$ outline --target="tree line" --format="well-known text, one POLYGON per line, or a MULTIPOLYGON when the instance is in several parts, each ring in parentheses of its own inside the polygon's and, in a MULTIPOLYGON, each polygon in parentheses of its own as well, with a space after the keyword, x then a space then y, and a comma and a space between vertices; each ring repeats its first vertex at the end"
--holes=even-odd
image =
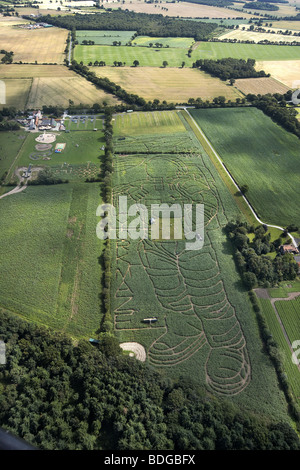
POLYGON ((80 340, 76 346, 68 336, 22 320, 16 316, 0 310, 0 336, 6 345, 7 358, 6 365, 0 365, 0 425, 40 449, 47 450, 164 450, 178 451, 199 450, 284 450, 300 450, 299 437, 287 422, 279 422, 267 416, 252 413, 239 404, 216 398, 189 380, 179 377, 175 382, 162 373, 155 372, 146 365, 132 358, 121 355, 106 355, 96 346, 92 346, 85 340, 80 340))
POLYGON ((260 95, 248 94, 246 97, 247 101, 262 111, 269 116, 277 123, 300 138, 300 123, 297 118, 297 112, 295 108, 287 106, 292 96, 292 92, 290 89, 286 94, 282 95, 278 93, 273 94, 260 95))
MULTIPOLYGON (((143 98, 136 94, 129 93, 118 85, 105 77, 97 77, 95 73, 90 71, 88 67, 82 64, 78 64, 74 59, 70 64, 70 69, 84 77, 93 83, 98 87, 116 96, 123 101, 129 105, 134 109, 146 110, 161 109, 174 109, 175 105, 172 103, 168 103, 164 101, 159 105, 159 100, 147 101, 143 98)), ((124 111, 124 106, 114 108, 117 109, 123 109, 124 111)))
POLYGON ((223 59, 214 60, 210 59, 202 59, 196 60, 193 64, 193 68, 199 68, 212 75, 218 77, 222 80, 234 79, 243 78, 248 78, 267 77, 271 74, 266 74, 263 70, 259 71, 255 70, 255 59, 247 59, 247 61, 243 59, 225 58, 223 59))
POLYGON ((267 324, 256 295, 252 289, 258 286, 266 288, 271 287, 284 280, 294 280, 299 270, 297 263, 293 260, 293 255, 288 253, 281 255, 278 251, 280 245, 284 243, 288 231, 298 230, 298 227, 292 225, 286 228, 281 237, 271 242, 271 236, 266 225, 260 225, 255 227, 238 219, 234 222, 228 222, 224 230, 231 241, 235 249, 234 255, 235 261, 248 292, 251 303, 257 319, 261 337, 267 352, 275 368, 281 388, 282 388, 289 406, 289 412, 297 424, 297 428, 300 429, 300 409, 294 397, 286 376, 281 351, 268 328, 267 324), (266 256, 267 254, 274 251, 278 252, 276 258, 272 260, 266 256), (248 237, 248 234, 255 234, 251 243, 248 237))
POLYGON ((249 289, 260 286, 266 288, 273 287, 282 281, 289 280, 294 280, 297 276, 299 269, 298 265, 295 261, 292 254, 288 253, 282 255, 278 250, 279 246, 284 243, 284 239, 280 238, 271 243, 271 235, 268 231, 267 226, 261 225, 255 228, 246 222, 237 221, 235 222, 230 222, 226 225, 225 230, 226 234, 233 244, 235 251, 234 255, 237 266, 241 274, 245 286, 249 289), (267 256, 269 253, 278 251, 274 260, 267 256), (254 234, 254 238, 251 242, 248 234, 254 234))
POLYGON ((1 62, 4 64, 9 64, 13 62, 13 58, 14 52, 12 51, 7 51, 2 49, 0 52, 2 54, 4 54, 2 58, 1 57, 1 62))
MULTIPOLYGON (((119 343, 114 334, 114 323, 113 313, 111 310, 111 293, 112 271, 112 254, 110 241, 109 237, 104 240, 104 248, 102 254, 99 259, 99 262, 102 266, 103 275, 102 284, 102 307, 103 315, 101 323, 99 336, 100 340, 100 350, 107 355, 117 355, 120 351, 119 343)), ((101 191, 103 202, 107 204, 112 204, 112 184, 113 162, 113 136, 112 113, 112 108, 107 107, 105 110, 104 125, 104 135, 105 143, 104 158, 100 169, 102 178, 101 191)), ((107 211, 105 211, 103 216, 107 217, 107 211)), ((103 229, 107 231, 107 226, 103 229)))
POLYGON ((0 132, 3 131, 8 131, 19 130, 20 128, 19 124, 13 120, 16 114, 16 109, 12 107, 8 108, 9 107, 4 107, 0 112, 0 132))
POLYGON ((248 2, 243 5, 243 8, 260 10, 269 11, 278 11, 279 9, 280 8, 276 5, 274 5, 264 2, 258 3, 257 1, 255 2, 248 2))
POLYGON ((258 2, 271 3, 278 3, 286 4, 290 3, 286 0, 257 0, 258 2))
POLYGON ((192 37, 197 41, 202 40, 206 40, 213 31, 217 28, 217 24, 200 22, 189 20, 184 20, 153 14, 138 13, 120 10, 116 10, 112 12, 106 11, 99 15, 89 14, 81 14, 58 16, 45 15, 34 20, 41 22, 46 22, 55 26, 68 29, 85 30, 113 30, 136 31, 139 35, 143 35, 155 37, 192 37))

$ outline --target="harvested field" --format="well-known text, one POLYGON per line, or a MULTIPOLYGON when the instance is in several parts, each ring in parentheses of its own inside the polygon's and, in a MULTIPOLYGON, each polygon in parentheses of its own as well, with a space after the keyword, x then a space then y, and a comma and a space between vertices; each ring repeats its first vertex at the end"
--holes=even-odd
POLYGON ((255 95, 259 94, 263 95, 269 93, 278 93, 285 94, 289 89, 289 87, 274 79, 270 77, 263 77, 259 78, 238 79, 235 81, 235 85, 243 94, 247 95, 248 93, 255 94, 255 95))
POLYGON ((3 49, 14 52, 13 60, 16 62, 22 61, 23 62, 33 63, 37 60, 37 63, 55 63, 62 64, 65 57, 64 50, 65 49, 68 32, 67 30, 56 28, 55 27, 32 30, 18 28, 11 26, 4 27, 0 27, 0 44, 3 49))
MULTIPOLYGON (((70 15, 70 10, 65 7, 61 6, 61 10, 59 11, 57 10, 57 6, 56 6, 49 4, 49 6, 45 6, 44 8, 39 8, 39 13, 42 15, 47 15, 56 16, 60 15, 61 16, 66 15, 70 15)), ((20 7, 22 8, 15 7, 15 9, 19 14, 20 15, 25 15, 36 14, 36 9, 31 7, 20 7)))
POLYGON ((74 73, 64 66, 60 65, 43 65, 21 64, 23 65, 16 64, 12 64, 6 65, 0 64, 0 78, 11 78, 22 79, 26 78, 51 77, 49 76, 58 77, 74 77, 74 73))
POLYGON ((291 35, 289 36, 281 34, 275 33, 267 33, 261 32, 263 33, 247 30, 244 31, 240 30, 234 30, 227 32, 220 37, 221 40, 226 39, 235 39, 239 41, 253 41, 256 43, 266 40, 272 42, 278 42, 276 43, 285 42, 289 43, 294 42, 300 42, 300 37, 291 35))
POLYGON ((196 69, 186 68, 165 68, 145 67, 141 68, 123 67, 95 67, 91 69, 99 76, 108 78, 122 87, 130 93, 136 93, 147 100, 159 99, 169 102, 185 102, 190 98, 196 98, 200 97, 204 100, 210 100, 218 96, 222 95, 229 99, 233 100, 242 96, 238 90, 233 87, 227 85, 219 79, 196 69))
POLYGON ((5 17, 1 15, 0 16, 0 29, 3 27, 12 26, 29 23, 29 21, 25 19, 21 18, 13 17, 5 17))
POLYGON ((287 86, 291 88, 295 88, 299 87, 300 83, 300 60, 292 60, 290 61, 285 61, 284 64, 280 61, 261 61, 257 62, 255 66, 256 70, 263 70, 267 73, 270 73, 272 77, 281 82, 287 86))
POLYGON ((73 76, 75 77, 59 78, 55 77, 39 78, 34 79, 26 107, 31 108, 41 107, 44 105, 58 105, 67 106, 70 98, 76 105, 81 103, 91 105, 97 102, 101 102, 105 101, 109 104, 117 104, 117 99, 101 90, 96 88, 96 86, 79 76, 73 76))
POLYGON ((248 13, 252 13, 253 15, 253 12, 263 14, 267 14, 274 15, 277 17, 285 17, 296 16, 298 12, 296 10, 295 6, 293 6, 289 4, 278 4, 276 5, 280 8, 279 9, 278 11, 271 11, 255 10, 250 8, 244 9, 243 8, 240 3, 234 3, 234 8, 241 10, 242 14, 248 13))
POLYGON ((82 77, 71 71, 67 67, 56 65, 22 65, 13 64, 9 65, 0 65, 0 79, 4 79, 7 89, 7 104, 21 109, 42 107, 44 105, 58 105, 67 106, 70 98, 76 105, 81 103, 91 105, 96 102, 101 103, 105 101, 109 104, 114 104, 119 101, 113 96, 96 87, 82 77))
POLYGON ((6 89, 6 103, 0 104, 0 108, 7 106, 12 106, 18 109, 24 109, 29 95, 32 83, 32 79, 5 79, 4 81, 6 89))

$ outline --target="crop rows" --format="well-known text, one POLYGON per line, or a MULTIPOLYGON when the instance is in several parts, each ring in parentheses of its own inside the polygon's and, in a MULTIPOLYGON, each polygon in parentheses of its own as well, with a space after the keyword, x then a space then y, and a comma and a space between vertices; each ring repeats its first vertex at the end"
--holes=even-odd
POLYGON ((220 228, 220 220, 224 221, 224 213, 212 174, 205 165, 200 155, 174 155, 148 155, 115 156, 114 206, 118 209, 118 196, 126 194, 129 200, 128 205, 138 201, 148 207, 153 203, 204 203, 205 210, 204 214, 206 233, 205 245, 202 250, 191 251, 185 250, 185 240, 155 241, 151 239, 135 241, 128 239, 119 240, 116 244, 116 258, 113 305, 114 306, 116 330, 125 330, 149 328, 143 321, 146 316, 157 317, 159 321, 151 327, 157 334, 148 351, 149 363, 159 367, 171 367, 188 360, 202 348, 206 351, 206 361, 202 364, 208 388, 220 394, 237 394, 246 387, 250 379, 251 370, 244 336, 234 308, 229 299, 222 278, 216 252, 211 240, 211 233, 220 228))
POLYGON ((289 338, 291 343, 296 340, 300 340, 300 297, 293 300, 284 301, 276 301, 275 304, 278 313, 280 317, 289 338))
POLYGON ((299 146, 297 137, 291 134, 275 123, 261 111, 255 108, 243 108, 233 109, 219 109, 191 110, 192 115, 215 149, 234 178, 240 186, 247 183, 249 187, 247 197, 260 218, 267 223, 282 226, 286 226, 292 223, 297 225, 300 221, 297 203, 300 194, 298 180, 298 172, 300 168, 299 157, 299 146))
MULTIPOLYGON (((299 404, 300 396, 300 375, 299 370, 296 365, 292 362, 292 352, 287 342, 285 337, 270 301, 267 299, 259 299, 262 307, 263 313, 267 323, 269 329, 273 337, 280 349, 281 355, 281 359, 283 363, 286 375, 289 383, 291 387, 295 398, 299 404)), ((285 301, 286 305, 291 301, 285 301)), ((278 307, 278 302, 276 302, 276 307, 278 307)))

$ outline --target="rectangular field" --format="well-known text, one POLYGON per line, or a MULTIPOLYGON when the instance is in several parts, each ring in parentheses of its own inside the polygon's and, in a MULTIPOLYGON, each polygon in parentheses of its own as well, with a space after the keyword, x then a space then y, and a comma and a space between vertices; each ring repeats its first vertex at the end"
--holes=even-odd
POLYGON ((285 94, 289 89, 289 87, 285 85, 271 77, 262 77, 260 78, 256 78, 236 79, 234 86, 238 88, 244 95, 250 94, 254 94, 256 95, 260 94, 262 95, 270 93, 272 94, 276 93, 285 94))
POLYGON ((91 69, 99 76, 108 78, 119 85, 130 93, 135 93, 147 100, 159 99, 160 101, 175 102, 187 102, 189 98, 196 98, 201 97, 203 101, 207 100, 211 101, 213 98, 223 95, 227 100, 231 99, 232 101, 243 96, 237 89, 228 85, 216 77, 212 77, 208 74, 197 69, 187 68, 165 68, 148 67, 144 68, 136 67, 92 67, 91 69))
POLYGON ((299 149, 299 143, 297 137, 283 129, 261 111, 253 108, 226 109, 191 110, 192 115, 234 178, 240 186, 247 183, 249 187, 247 197, 260 218, 267 223, 282 226, 286 226, 291 223, 300 224, 300 217, 297 202, 300 195, 298 176, 300 170, 299 149))
POLYGON ((284 20, 280 21, 273 21, 272 24, 274 28, 278 28, 284 30, 288 29, 289 30, 294 30, 299 31, 300 29, 300 22, 298 21, 287 21, 284 20))
MULTIPOLYGON (((246 59, 251 58, 257 61, 275 61, 298 60, 300 59, 300 47, 272 45, 233 43, 201 42, 192 54, 193 62, 197 59, 219 59, 229 57, 239 59, 246 59)), ((286 67, 281 64, 281 67, 286 67)))
POLYGON ((277 4, 278 8, 279 6, 279 11, 267 11, 248 9, 243 9, 239 3, 234 3, 235 7, 242 10, 244 16, 245 11, 247 13, 252 13, 252 15, 254 10, 257 13, 264 14, 262 13, 273 15, 277 17, 289 17, 296 16, 298 12, 295 7, 297 5, 292 5, 291 2, 288 4, 277 4))
POLYGON ((262 309, 264 317, 267 323, 269 329, 272 335, 280 350, 282 362, 283 362, 285 372, 295 400, 300 404, 300 373, 297 365, 293 364, 292 359, 292 352, 286 340, 275 313, 270 301, 267 299, 259 299, 262 309))
POLYGON ((221 40, 226 39, 241 41, 253 41, 256 43, 266 40, 272 42, 288 42, 286 43, 296 42, 296 43, 300 42, 300 37, 291 35, 282 35, 284 34, 262 32, 262 33, 254 31, 237 29, 239 30, 234 30, 227 32, 219 37, 221 40))
POLYGON ((59 105, 65 107, 69 106, 69 100, 73 101, 75 105, 81 104, 88 105, 92 105, 95 103, 101 103, 105 102, 109 105, 115 105, 120 101, 112 95, 98 88, 93 84, 76 74, 72 77, 59 78, 51 76, 48 77, 34 78, 30 92, 26 104, 26 108, 40 108, 44 105, 59 105))
POLYGON ((192 59, 187 57, 188 49, 172 48, 149 48, 134 46, 102 46, 98 45, 92 46, 79 45, 75 47, 74 58, 77 62, 82 62, 87 65, 91 62, 100 61, 100 60, 104 61, 106 65, 113 66, 115 61, 124 63, 128 66, 133 66, 133 61, 138 60, 140 66, 162 67, 164 61, 168 61, 168 66, 172 67, 181 66, 183 60, 188 65, 192 65, 192 59))
POLYGON ((10 107, 14 107, 18 110, 25 110, 32 84, 32 79, 29 78, 25 79, 16 79, 12 78, 10 79, 6 79, 0 78, 5 83, 6 95, 4 104, 0 104, 0 109, 7 106, 10 107))
POLYGON ((68 180, 72 168, 83 165, 87 168, 91 165, 100 166, 100 161, 104 153, 101 149, 104 144, 103 132, 99 129, 97 132, 81 131, 67 133, 63 132, 56 133, 56 139, 54 143, 50 144, 51 148, 44 151, 41 151, 36 148, 37 143, 35 139, 43 132, 27 134, 26 140, 20 152, 18 159, 16 163, 17 167, 26 167, 30 164, 37 166, 41 166, 60 167, 68 180), (57 143, 66 143, 64 150, 60 153, 55 153, 55 147, 57 143))
POLYGON ((281 82, 287 86, 294 89, 300 87, 300 60, 290 60, 284 63, 278 60, 274 60, 272 61, 261 61, 257 62, 255 66, 256 70, 263 70, 267 73, 270 73, 272 77, 281 82))
POLYGON ((283 324, 290 341, 292 343, 297 340, 300 340, 300 296, 292 300, 281 300, 275 302, 275 306, 283 324))
POLYGON ((83 40, 90 40, 94 41, 96 45, 113 45, 113 42, 116 41, 121 42, 122 45, 126 45, 132 38, 136 31, 104 31, 84 30, 80 30, 76 32, 76 38, 81 45, 83 40))
POLYGON ((148 47, 150 44, 154 45, 150 47, 154 47, 156 43, 162 44, 163 47, 178 48, 188 49, 194 42, 193 38, 187 38, 177 37, 179 38, 171 37, 159 37, 141 36, 137 36, 132 42, 133 45, 148 47))
POLYGON ((112 66, 115 61, 124 63, 128 66, 132 66, 134 61, 138 60, 140 66, 162 67, 163 62, 166 61, 170 67, 180 67, 184 60, 186 66, 192 66, 193 62, 198 59, 219 59, 229 57, 240 59, 246 59, 251 58, 258 61, 287 60, 300 60, 300 47, 272 45, 250 44, 207 42, 200 42, 193 52, 191 58, 187 56, 188 49, 171 47, 169 48, 151 48, 123 46, 87 46, 79 45, 75 47, 74 57, 77 62, 82 62, 86 65, 100 60, 104 61, 106 65, 112 66))
POLYGON ((232 198, 194 134, 182 116, 180 128, 176 112, 172 111, 166 127, 170 132, 158 134, 156 119, 149 113, 136 113, 116 117, 114 132, 115 144, 113 183, 113 203, 118 212, 119 196, 127 194, 129 208, 132 203, 142 204, 149 209, 152 203, 205 203, 205 240, 203 249, 193 251, 186 249, 185 240, 152 240, 150 225, 148 239, 134 239, 123 236, 112 244, 112 293, 111 298, 117 336, 121 342, 136 341, 145 347, 149 364, 171 377, 188 376, 211 391, 252 408, 264 408, 264 413, 282 413, 285 407, 282 394, 277 387, 275 374, 267 358, 262 352, 256 323, 233 263, 231 249, 222 232, 222 228, 229 218, 236 217, 239 212, 232 198), (191 152, 178 148, 178 135, 181 141, 190 139, 194 147, 191 152), (156 316, 157 322, 151 326, 143 319, 156 316), (128 136, 128 129, 140 120, 141 133, 135 125, 128 136))
POLYGON ((132 136, 148 134, 166 134, 186 131, 186 129, 181 119, 180 119, 178 111, 157 111, 155 112, 142 112, 126 113, 119 115, 113 119, 114 133, 119 136, 132 136))
POLYGON ((4 27, 0 27, 0 44, 3 49, 14 52, 13 60, 16 62, 23 61, 21 62, 34 63, 53 63, 62 64, 65 57, 64 50, 66 46, 66 41, 68 34, 67 30, 54 27, 31 30, 8 26, 4 27))
POLYGON ((22 146, 24 143, 26 137, 22 131, 11 131, 7 132, 0 132, 0 179, 6 171, 8 172, 22 146))
POLYGON ((58 65, 24 65, 11 64, 9 65, 0 65, 0 79, 5 81, 7 89, 7 104, 22 110, 29 108, 40 108, 44 105, 54 105, 67 107, 69 103, 69 98, 73 101, 75 105, 84 104, 91 105, 95 103, 103 103, 105 100, 109 106, 121 102, 112 95, 105 92, 75 73, 71 71, 66 67, 58 65))
POLYGON ((125 0, 120 6, 120 2, 112 2, 111 6, 117 5, 114 8, 122 8, 120 9, 143 13, 154 14, 159 14, 166 16, 189 18, 203 18, 205 22, 209 18, 235 18, 243 16, 243 18, 250 18, 253 16, 246 12, 242 13, 224 8, 219 8, 219 7, 182 2, 175 3, 167 2, 162 2, 158 4, 145 3, 143 2, 132 0, 125 0))
POLYGON ((281 283, 280 287, 268 289, 269 296, 273 298, 286 298, 288 297, 290 293, 296 292, 300 292, 300 281, 296 281, 290 282, 292 281, 286 281, 285 283, 281 283))
POLYGON ((1 255, 0 278, 0 305, 22 316, 28 320, 51 327, 57 330, 68 332, 73 337, 89 337, 95 334, 101 320, 101 308, 99 297, 101 290, 101 270, 98 261, 102 245, 95 235, 96 220, 96 209, 100 201, 98 184, 70 184, 51 186, 29 187, 20 194, 5 197, 0 202, 0 237, 1 255))

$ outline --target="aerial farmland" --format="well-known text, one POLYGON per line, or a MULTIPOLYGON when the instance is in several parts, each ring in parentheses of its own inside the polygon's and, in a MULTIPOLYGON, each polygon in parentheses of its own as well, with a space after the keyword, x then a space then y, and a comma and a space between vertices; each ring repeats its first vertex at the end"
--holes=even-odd
POLYGON ((300 450, 300 234, 299 189, 300 159, 299 81, 299 7, 291 3, 250 2, 250 6, 228 0, 148 3, 140 0, 53 3, 44 0, 38 5, 0 1, 0 448, 5 447, 8 432, 16 449, 22 446, 44 450, 97 450, 103 452, 105 463, 124 463, 122 453, 132 452, 132 467, 137 451, 147 459, 148 452, 186 453, 204 450, 300 450))

